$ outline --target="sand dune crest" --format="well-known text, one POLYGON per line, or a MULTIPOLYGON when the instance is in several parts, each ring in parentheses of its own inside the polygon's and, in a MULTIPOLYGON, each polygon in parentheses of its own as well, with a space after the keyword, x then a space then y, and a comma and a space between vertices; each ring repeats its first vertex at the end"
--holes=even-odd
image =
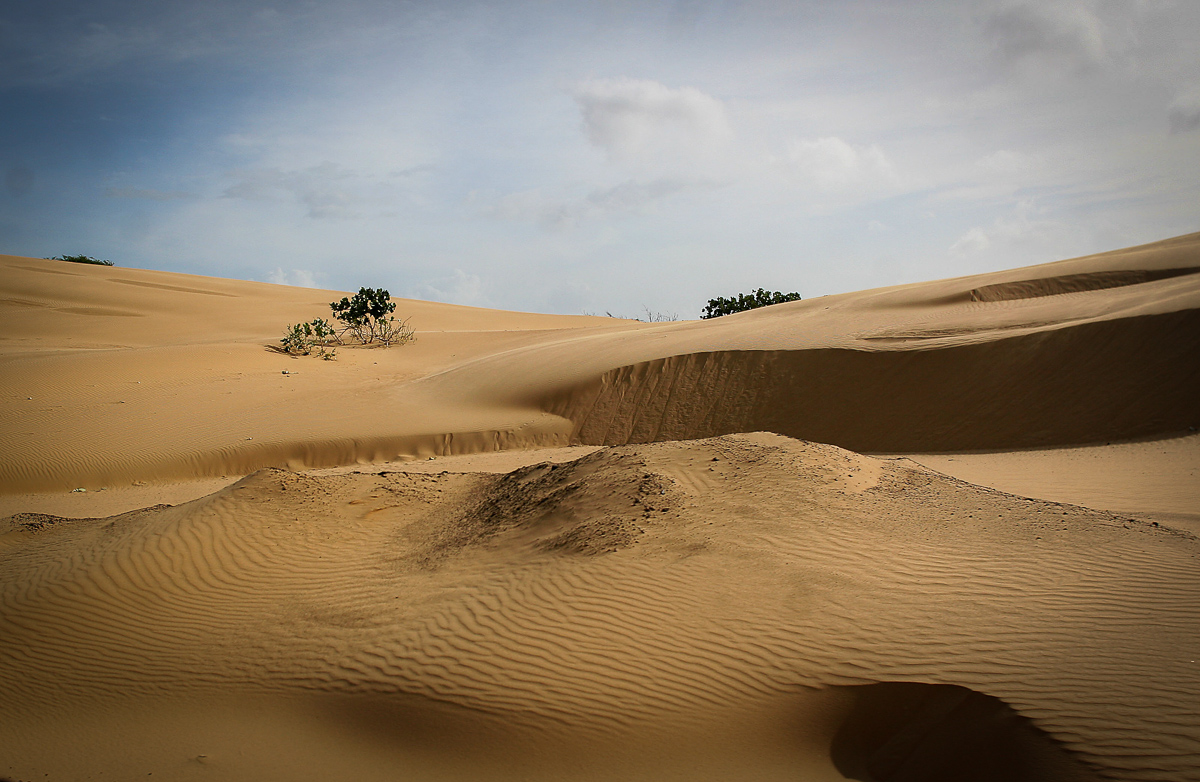
POLYGON ((574 422, 573 441, 591 445, 692 438, 763 429, 869 452, 963 450, 1030 447, 1112 440, 1178 431, 1200 422, 1200 332, 1200 311, 1191 311, 1082 325, 937 350, 876 351, 826 350, 703 353, 667 358, 610 371, 596 381, 546 401, 545 408, 574 422))
POLYGON ((1200 268, 1195 267, 1172 269, 1137 269, 1094 272, 995 284, 973 289, 970 293, 970 300, 982 302, 1005 301, 1099 290, 1140 284, 1192 274, 1200 273, 1200 268))

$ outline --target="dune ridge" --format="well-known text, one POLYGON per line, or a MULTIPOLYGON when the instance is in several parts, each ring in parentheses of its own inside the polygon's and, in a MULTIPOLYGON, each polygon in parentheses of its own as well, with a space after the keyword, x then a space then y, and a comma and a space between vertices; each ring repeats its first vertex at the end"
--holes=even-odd
POLYGON ((393 350, 343 350, 337 362, 301 361, 271 353, 283 325, 321 314, 339 293, 108 267, 72 269, 59 262, 0 257, 6 271, 0 346, 0 491, 8 494, 242 474, 266 466, 312 467, 574 442, 609 443, 769 429, 864 450, 947 450, 1075 444, 1169 432, 1197 424, 1196 310, 1200 307, 1200 275, 1176 273, 1199 267, 1200 233, 1149 245, 1017 270, 806 300, 706 321, 652 324, 597 318, 503 313, 424 302, 400 301, 418 331, 418 343, 393 350), (1059 280, 1056 290, 1087 280, 1086 289, 1021 299, 1011 292, 1038 280, 1059 280), (685 402, 658 395, 677 382, 699 394, 720 387, 721 398, 685 402), (1048 394, 1029 427, 1005 393, 1031 399, 1048 394), (666 415, 660 423, 639 409, 636 426, 623 406, 637 398, 666 415), (1078 393, 1083 415, 1054 416, 1054 404, 1074 404, 1078 393), (955 418, 996 415, 993 426, 955 418), (136 313, 144 317, 99 316, 100 309, 136 313), (602 428, 597 422, 611 413, 623 422, 602 428), (972 291, 1007 292, 971 302, 972 291))
POLYGON ((1200 266, 1171 269, 1139 269, 1093 272, 994 284, 974 289, 970 292, 970 299, 975 302, 1002 301, 1099 290, 1141 284, 1200 272, 1200 266))
POLYGON ((743 431, 765 430, 869 452, 908 451, 958 451, 1074 444, 1177 432, 1200 421, 1200 314, 1190 311, 1083 324, 932 351, 868 351, 837 349, 794 351, 739 351, 687 354, 612 370, 593 382, 546 400, 544 408, 573 422, 572 442, 607 445, 704 437, 743 431))
POLYGON ((68 450, 47 455, 57 457, 58 470, 49 473, 38 462, 15 461, 0 476, 8 487, 25 492, 50 491, 81 487, 91 489, 140 482, 236 476, 250 473, 266 465, 296 468, 316 468, 495 451, 569 445, 569 427, 555 421, 539 427, 536 422, 520 421, 508 428, 491 430, 402 434, 395 435, 363 433, 356 436, 318 438, 310 437, 259 442, 244 437, 242 443, 195 449, 179 449, 164 461, 159 450, 141 449, 117 456, 96 460, 91 453, 68 450))

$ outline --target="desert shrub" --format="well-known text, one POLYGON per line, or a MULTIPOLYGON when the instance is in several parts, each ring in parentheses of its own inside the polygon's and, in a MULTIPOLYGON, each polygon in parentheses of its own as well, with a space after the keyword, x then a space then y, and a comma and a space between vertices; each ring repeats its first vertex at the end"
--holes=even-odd
POLYGON ((340 329, 322 318, 289 326, 280 342, 282 347, 272 349, 293 355, 316 355, 327 360, 335 359, 337 346, 343 344, 342 336, 348 332, 363 345, 377 342, 385 346, 403 344, 415 340, 415 332, 408 324, 408 319, 398 319, 392 314, 397 305, 390 301, 389 291, 382 289, 361 288, 353 298, 346 297, 329 305, 335 319, 340 322, 340 329))
POLYGON ((678 314, 674 312, 663 312, 651 311, 648 306, 643 305, 644 317, 637 318, 637 320, 651 323, 664 322, 674 322, 679 320, 678 314))
POLYGON ((787 302, 801 300, 800 294, 796 293, 768 292, 760 288, 749 294, 738 294, 736 298, 729 298, 719 297, 709 300, 701 315, 701 319, 708 319, 771 305, 787 302))
POLYGON ((387 346, 406 343, 415 339, 415 333, 407 324, 409 319, 397 319, 392 314, 396 307, 387 290, 362 287, 353 298, 344 297, 338 302, 332 302, 330 306, 334 317, 344 325, 339 335, 349 332, 364 345, 377 341, 387 346))
POLYGON ((401 320, 389 315, 385 318, 377 320, 375 324, 375 338, 387 347, 393 344, 401 345, 414 340, 415 336, 414 330, 408 326, 408 319, 401 320))
POLYGON ((336 345, 338 338, 333 326, 323 319, 318 318, 306 323, 301 323, 289 326, 280 342, 284 352, 294 355, 310 355, 316 350, 318 356, 326 360, 333 360, 336 356, 336 345))
POLYGON ((108 266, 114 266, 113 262, 109 260, 102 260, 84 255, 63 255, 47 259, 78 263, 108 266))
MULTIPOLYGON (((643 305, 644 317, 631 318, 621 315, 614 314, 610 311, 605 311, 604 316, 610 318, 654 323, 659 322, 672 322, 679 321, 679 317, 678 313, 672 312, 664 312, 652 311, 648 306, 643 305)), ((581 313, 586 316, 599 317, 596 312, 585 310, 581 313)))

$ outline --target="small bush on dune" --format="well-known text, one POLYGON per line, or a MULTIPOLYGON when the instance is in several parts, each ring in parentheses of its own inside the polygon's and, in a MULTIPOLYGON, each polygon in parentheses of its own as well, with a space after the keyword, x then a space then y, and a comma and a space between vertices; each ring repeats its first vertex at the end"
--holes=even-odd
POLYGON ((679 320, 679 315, 674 312, 663 312, 651 311, 648 306, 643 305, 645 317, 641 318, 637 318, 637 320, 650 323, 667 322, 675 322, 679 320))
MULTIPOLYGON (((648 306, 643 305, 644 317, 628 318, 625 316, 613 314, 611 311, 605 311, 603 316, 615 319, 630 320, 635 320, 641 322, 655 323, 662 322, 675 322, 680 320, 678 313, 672 312, 664 312, 652 311, 648 306)), ((584 310, 582 314, 586 316, 599 317, 595 312, 584 310)))
POLYGON ((406 343, 415 339, 415 333, 407 324, 407 319, 399 320, 392 315, 396 307, 387 290, 362 287, 353 298, 344 297, 338 302, 330 303, 334 318, 345 324, 341 334, 349 331, 364 345, 377 341, 387 346, 406 343))
POLYGON ((408 319, 399 320, 393 316, 389 316, 377 322, 375 338, 386 346, 394 344, 402 345, 415 339, 415 331, 408 324, 408 319))
POLYGON ((48 260, 55 260, 78 263, 108 266, 114 266, 113 262, 109 260, 102 260, 84 255, 64 255, 51 258, 48 260))
POLYGON ((289 327, 281 341, 284 352, 294 355, 311 355, 315 348, 318 356, 326 360, 332 360, 336 358, 336 345, 338 339, 333 326, 323 319, 318 318, 306 323, 300 323, 289 327))
POLYGON ((322 318, 289 326, 280 342, 283 347, 275 349, 296 356, 316 354, 327 361, 336 358, 336 346, 345 344, 342 338, 349 331, 361 345, 379 343, 386 347, 403 344, 415 340, 415 332, 408 324, 408 319, 398 319, 392 314, 396 307, 387 290, 363 287, 353 298, 346 297, 330 304, 334 318, 342 324, 341 330, 322 318))
POLYGON ((729 298, 719 297, 709 300, 701 315, 701 319, 708 319, 771 305, 787 302, 801 300, 800 294, 796 293, 768 292, 760 288, 749 294, 738 294, 736 298, 729 298))

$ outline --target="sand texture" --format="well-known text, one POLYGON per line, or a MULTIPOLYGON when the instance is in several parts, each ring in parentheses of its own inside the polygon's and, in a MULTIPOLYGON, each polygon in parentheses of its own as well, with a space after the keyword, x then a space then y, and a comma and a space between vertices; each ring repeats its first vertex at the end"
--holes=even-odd
POLYGON ((1200 233, 1135 248, 1001 273, 812 299, 707 321, 650 324, 604 318, 534 315, 401 300, 419 339, 401 348, 341 350, 335 362, 271 351, 286 324, 324 315, 336 292, 0 256, 0 760, 0 779, 330 780, 870 780, 881 782, 1200 779, 1200 273, 1200 233))

